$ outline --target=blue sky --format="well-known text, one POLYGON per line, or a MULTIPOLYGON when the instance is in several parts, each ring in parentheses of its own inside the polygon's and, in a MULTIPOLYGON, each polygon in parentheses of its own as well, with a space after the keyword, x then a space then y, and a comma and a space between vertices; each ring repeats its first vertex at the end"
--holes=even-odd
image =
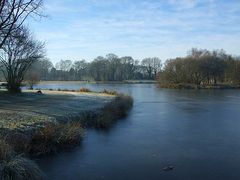
POLYGON ((114 53, 120 56, 130 55, 137 59, 156 56, 163 60, 186 55, 186 52, 193 47, 211 49, 225 49, 229 54, 240 55, 240 0, 77 0, 45 0, 45 13, 49 16, 40 20, 32 20, 28 22, 28 26, 32 29, 36 37, 41 40, 46 42, 47 55, 52 61, 56 62, 62 59, 80 60, 82 59, 91 60, 100 55, 105 55, 109 53, 114 53))

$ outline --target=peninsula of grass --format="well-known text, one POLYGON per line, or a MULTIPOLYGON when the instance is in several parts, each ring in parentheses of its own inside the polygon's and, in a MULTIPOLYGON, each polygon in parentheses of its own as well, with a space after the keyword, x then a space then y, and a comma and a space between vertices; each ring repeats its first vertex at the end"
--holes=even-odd
POLYGON ((35 176, 42 177, 40 170, 36 169, 38 167, 33 165, 32 164, 33 170, 28 170, 28 163, 35 164, 30 160, 25 157, 37 157, 58 152, 67 149, 72 148, 80 144, 87 128, 109 128, 116 120, 125 116, 131 108, 133 104, 133 99, 129 96, 109 91, 99 92, 93 92, 87 89, 76 91, 65 91, 61 90, 57 91, 51 90, 41 90, 42 94, 36 92, 38 91, 25 91, 20 94, 10 94, 2 90, 0 92, 0 140, 1 144, 0 153, 0 175, 4 179, 17 179, 14 177, 20 177, 35 176), (12 163, 19 163, 19 168, 22 167, 23 172, 19 172, 12 163), (3 148, 5 147, 9 149, 10 155, 3 155, 5 150, 3 148), (28 174, 32 172, 33 174, 28 174))

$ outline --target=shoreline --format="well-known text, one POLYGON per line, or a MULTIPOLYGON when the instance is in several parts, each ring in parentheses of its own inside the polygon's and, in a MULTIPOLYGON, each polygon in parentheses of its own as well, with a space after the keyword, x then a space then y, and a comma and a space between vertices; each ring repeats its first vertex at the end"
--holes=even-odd
POLYGON ((72 83, 89 84, 154 84, 158 82, 154 80, 125 80, 123 81, 40 81, 40 84, 57 83, 72 83))
MULTIPOLYGON (((43 94, 38 94, 33 90, 27 90, 20 94, 15 95, 9 94, 4 91, 0 90, 0 130, 0 141, 4 144, 2 147, 7 147, 13 151, 6 161, 10 161, 15 157, 17 158, 19 154, 24 154, 24 160, 29 161, 29 158, 37 157, 55 153, 64 150, 73 148, 79 145, 84 137, 85 132, 88 128, 105 129, 110 128, 115 121, 127 115, 133 104, 133 100, 130 96, 121 94, 112 95, 107 93, 87 92, 54 91, 42 90, 43 94)), ((0 153, 0 166, 4 166, 1 162, 2 155, 0 153)), ((0 146, 0 152, 2 150, 0 146)))
POLYGON ((208 85, 201 85, 189 84, 179 83, 177 84, 158 84, 159 89, 160 88, 171 89, 184 89, 195 90, 193 89, 198 90, 215 90, 219 89, 223 90, 232 89, 240 89, 240 85, 224 84, 208 85))
MULTIPOLYGON (((42 80, 38 83, 41 84, 47 84, 51 83, 49 84, 56 83, 71 83, 69 84, 73 83, 86 84, 155 84, 158 82, 155 80, 132 80, 116 81, 66 81, 62 80, 64 81, 58 80, 60 81, 52 80, 54 81, 46 80, 48 81, 42 80)), ((7 82, 1 81, 0 82, 0 86, 4 86, 6 83, 7 82)), ((23 83, 24 85, 24 82, 23 83)))

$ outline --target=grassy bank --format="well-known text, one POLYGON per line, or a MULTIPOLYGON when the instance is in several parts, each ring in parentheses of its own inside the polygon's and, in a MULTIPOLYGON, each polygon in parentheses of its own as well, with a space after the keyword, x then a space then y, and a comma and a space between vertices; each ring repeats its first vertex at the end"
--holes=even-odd
POLYGON ((9 94, 3 91, 0 92, 0 167, 0 173, 1 179, 28 179, 25 177, 33 177, 29 179, 40 179, 43 177, 41 172, 34 163, 34 162, 25 157, 35 157, 58 152, 62 150, 72 148, 80 144, 86 129, 90 127, 95 128, 108 128, 118 119, 125 116, 131 108, 133 104, 133 99, 129 96, 120 94, 106 90, 100 93, 92 92, 86 89, 82 89, 77 92, 63 91, 43 91, 43 94, 41 95, 28 91, 18 95, 9 94))

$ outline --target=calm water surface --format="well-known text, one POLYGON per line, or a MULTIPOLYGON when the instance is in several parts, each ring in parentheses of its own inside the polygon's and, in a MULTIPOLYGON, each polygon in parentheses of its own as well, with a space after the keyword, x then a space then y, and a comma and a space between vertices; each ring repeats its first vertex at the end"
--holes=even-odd
POLYGON ((91 84, 81 85, 83 84, 69 83, 63 85, 57 84, 37 85, 41 88, 59 88, 78 89, 81 87, 85 87, 95 90, 112 89, 131 94, 135 100, 134 106, 128 117, 119 121, 108 131, 103 131, 89 130, 81 146, 70 152, 61 153, 57 155, 46 157, 38 161, 39 165, 47 175, 49 179, 82 180, 94 179, 119 180, 156 180, 163 179, 198 180, 206 179, 217 180, 225 179, 229 180, 234 179, 240 179, 240 90, 175 90, 157 89, 155 85, 143 84, 127 85, 91 84), (174 170, 166 172, 161 169, 169 165, 174 166, 174 170))

